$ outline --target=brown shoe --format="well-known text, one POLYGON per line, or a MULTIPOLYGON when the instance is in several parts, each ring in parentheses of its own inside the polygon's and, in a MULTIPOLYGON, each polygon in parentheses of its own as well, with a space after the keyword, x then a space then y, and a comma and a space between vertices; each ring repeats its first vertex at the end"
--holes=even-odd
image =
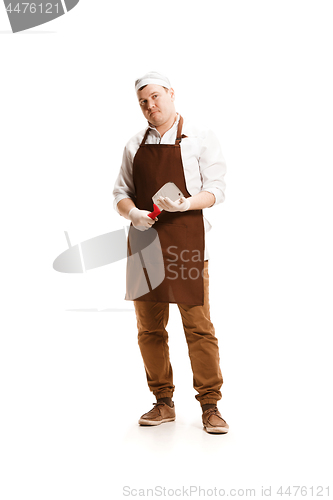
POLYGON ((175 404, 172 408, 163 402, 158 403, 154 403, 154 408, 147 413, 141 416, 138 422, 141 425, 152 426, 156 425, 160 425, 161 423, 173 421, 175 420, 175 404))
POLYGON ((228 433, 229 427, 225 420, 222 417, 217 407, 214 408, 210 408, 203 412, 202 417, 203 424, 205 429, 208 433, 228 433))

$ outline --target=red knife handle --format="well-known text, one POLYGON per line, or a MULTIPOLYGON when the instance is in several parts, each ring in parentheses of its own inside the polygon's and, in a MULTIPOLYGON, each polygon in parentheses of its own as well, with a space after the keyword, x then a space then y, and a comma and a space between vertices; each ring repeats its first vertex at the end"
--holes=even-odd
POLYGON ((148 214, 148 215, 151 219, 155 219, 161 212, 161 211, 156 204, 153 204, 154 211, 148 214))

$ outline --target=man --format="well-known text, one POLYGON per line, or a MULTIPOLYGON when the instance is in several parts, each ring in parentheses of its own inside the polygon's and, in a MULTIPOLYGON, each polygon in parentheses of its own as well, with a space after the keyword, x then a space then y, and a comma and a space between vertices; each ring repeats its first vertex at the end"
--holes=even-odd
MULTIPOLYGON (((213 325, 210 320, 209 301, 208 253, 205 244, 205 232, 210 225, 203 217, 202 210, 224 201, 224 177, 226 166, 216 137, 210 132, 203 131, 184 120, 175 110, 175 94, 167 77, 152 71, 136 81, 135 86, 140 107, 148 123, 148 128, 134 136, 125 147, 121 168, 114 187, 115 207, 120 214, 131 221, 129 236, 129 255, 135 254, 135 248, 143 248, 143 234, 153 235, 157 232, 161 248, 165 273, 164 281, 154 289, 150 285, 148 293, 138 296, 136 283, 142 270, 143 263, 136 269, 128 265, 126 298, 134 300, 138 329, 138 342, 143 359, 149 388, 156 397, 154 408, 140 418, 139 425, 157 425, 175 420, 175 406, 172 398, 174 390, 172 369, 169 357, 167 326, 169 309, 169 303, 177 303, 181 315, 193 373, 193 385, 198 393, 196 397, 202 408, 202 419, 205 430, 210 433, 227 433, 229 427, 218 411, 217 402, 221 397, 222 378, 218 346, 213 325), (168 182, 173 182, 182 195, 175 201, 163 195, 156 202, 161 212, 157 217, 149 215, 153 210, 152 196, 168 182)), ((144 276, 150 281, 146 268, 144 276)))

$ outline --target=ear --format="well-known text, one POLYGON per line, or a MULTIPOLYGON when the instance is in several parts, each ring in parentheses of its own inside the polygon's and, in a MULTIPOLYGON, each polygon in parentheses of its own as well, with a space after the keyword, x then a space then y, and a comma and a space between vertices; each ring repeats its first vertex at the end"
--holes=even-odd
POLYGON ((172 103, 175 99, 175 93, 173 88, 170 88, 169 91, 171 98, 172 103))

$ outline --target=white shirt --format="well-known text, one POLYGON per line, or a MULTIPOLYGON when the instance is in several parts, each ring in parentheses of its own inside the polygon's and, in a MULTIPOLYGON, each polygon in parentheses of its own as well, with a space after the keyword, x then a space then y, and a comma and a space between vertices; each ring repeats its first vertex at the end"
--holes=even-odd
MULTIPOLYGON (((192 123, 184 119, 182 133, 188 137, 183 139, 180 144, 181 148, 181 155, 187 189, 191 196, 203 191, 211 192, 215 197, 214 205, 223 202, 225 198, 225 187, 224 176, 226 172, 226 164, 218 141, 213 131, 200 129, 192 123)), ((133 180, 133 163, 134 157, 141 143, 147 129, 144 129, 130 139, 124 149, 122 164, 117 178, 115 184, 113 193, 114 197, 114 207, 118 212, 117 205, 122 199, 127 198, 135 199, 135 190, 133 180)), ((149 125, 149 133, 145 144, 175 144, 179 119, 179 114, 176 121, 172 127, 161 137, 155 127, 149 125)), ((205 231, 209 231, 211 227, 208 221, 204 218, 205 231)), ((208 252, 205 248, 205 261, 208 257, 208 252)))

